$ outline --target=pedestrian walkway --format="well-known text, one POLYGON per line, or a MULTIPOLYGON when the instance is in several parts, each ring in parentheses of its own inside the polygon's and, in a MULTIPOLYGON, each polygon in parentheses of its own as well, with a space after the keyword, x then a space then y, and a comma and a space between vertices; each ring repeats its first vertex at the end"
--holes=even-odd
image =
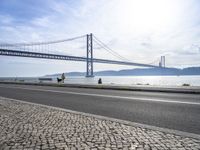
POLYGON ((90 150, 105 149, 119 149, 158 150, 167 149, 182 150, 187 149, 200 150, 200 140, 198 139, 181 136, 154 130, 126 125, 122 123, 101 119, 95 117, 79 114, 64 111, 57 109, 22 102, 0 97, 0 150, 12 149, 14 150, 33 149, 37 150, 42 149, 86 149, 90 150))

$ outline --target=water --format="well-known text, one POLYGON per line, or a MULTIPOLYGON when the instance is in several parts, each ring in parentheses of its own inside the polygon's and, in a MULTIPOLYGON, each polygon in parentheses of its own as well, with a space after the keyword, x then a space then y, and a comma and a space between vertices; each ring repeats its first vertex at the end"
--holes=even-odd
MULTIPOLYGON (((181 86, 184 84, 190 84, 190 86, 200 86, 200 76, 101 76, 97 76, 93 78, 77 77, 68 77, 65 79, 65 83, 76 84, 97 84, 98 79, 101 78, 102 78, 103 84, 122 85, 154 85, 158 86, 162 85, 173 86, 181 86)), ((15 80, 23 82, 39 82, 38 78, 0 78, 0 81, 4 80, 5 81, 15 81, 15 80)), ((42 81, 45 82, 53 82, 53 83, 57 82, 56 78, 53 78, 53 81, 42 81)))
POLYGON ((94 78, 75 77, 73 78, 68 78, 67 77, 66 82, 73 83, 93 84, 97 84, 98 79, 101 78, 104 84, 113 84, 132 85, 159 85, 176 86, 180 86, 184 84, 189 84, 192 86, 200 86, 200 76, 104 76, 98 77, 98 76, 94 78))

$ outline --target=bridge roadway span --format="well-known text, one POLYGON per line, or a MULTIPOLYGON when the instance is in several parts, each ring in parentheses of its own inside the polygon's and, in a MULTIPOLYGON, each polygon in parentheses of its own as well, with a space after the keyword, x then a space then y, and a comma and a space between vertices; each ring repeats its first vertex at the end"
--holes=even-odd
MULTIPOLYGON (((34 58, 51 59, 61 60, 78 61, 85 62, 87 61, 87 57, 82 57, 66 55, 59 55, 53 54, 41 53, 25 51, 14 50, 2 49, 0 47, 0 55, 8 56, 25 57, 34 58)), ((113 60, 101 59, 92 58, 92 62, 97 63, 117 64, 120 65, 138 66, 145 67, 160 67, 158 66, 148 64, 136 63, 132 62, 118 61, 113 60)))
POLYGON ((39 86, 23 85, 10 85, 0 84, 0 96, 17 99, 30 102, 43 104, 83 112, 99 115, 145 124, 150 125, 183 131, 193 133, 200 134, 200 94, 167 93, 151 92, 122 91, 116 90, 108 90, 76 88, 58 87, 39 86))

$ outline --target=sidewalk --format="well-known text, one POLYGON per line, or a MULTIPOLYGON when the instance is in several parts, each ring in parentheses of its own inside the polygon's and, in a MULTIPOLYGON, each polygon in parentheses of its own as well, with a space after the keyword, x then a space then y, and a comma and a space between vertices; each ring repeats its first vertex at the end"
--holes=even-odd
POLYGON ((0 97, 0 150, 11 149, 15 150, 28 149, 79 149, 89 149, 93 150, 98 149, 128 149, 151 150, 172 149, 176 150, 178 149, 182 150, 187 149, 200 150, 200 139, 185 137, 169 133, 138 127, 126 125, 122 123, 101 119, 95 117, 73 113, 39 105, 31 104, 0 97))
POLYGON ((67 83, 63 84, 52 83, 42 82, 44 83, 28 82, 16 82, 0 81, 0 84, 11 84, 30 85, 47 86, 62 87, 79 88, 83 88, 100 89, 117 90, 135 91, 139 91, 154 92, 160 92, 177 93, 181 93, 196 94, 200 94, 200 86, 160 86, 142 85, 134 85, 130 86, 126 85, 120 85, 102 84, 101 85, 95 84, 71 84, 67 83))

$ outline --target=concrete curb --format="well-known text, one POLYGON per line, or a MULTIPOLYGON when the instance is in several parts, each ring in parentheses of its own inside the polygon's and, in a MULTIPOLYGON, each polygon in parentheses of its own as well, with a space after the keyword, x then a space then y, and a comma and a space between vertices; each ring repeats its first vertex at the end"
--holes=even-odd
POLYGON ((116 90, 134 91, 138 91, 153 92, 157 92, 174 93, 179 93, 196 94, 200 94, 200 87, 173 87, 175 88, 169 87, 152 87, 130 86, 125 86, 107 85, 94 85, 76 84, 65 84, 47 83, 37 83, 15 82, 4 82, 0 81, 0 84, 10 84, 27 85, 45 86, 63 87, 78 88, 84 88, 99 89, 116 90))
POLYGON ((152 130, 154 130, 170 134, 173 134, 178 135, 184 137, 188 137, 200 140, 200 135, 192 133, 185 132, 176 130, 169 129, 167 128, 163 128, 149 125, 143 124, 138 123, 124 120, 108 117, 97 115, 81 112, 76 111, 62 108, 51 106, 46 105, 42 104, 35 103, 23 101, 21 100, 13 99, 9 98, 1 97, 2 98, 13 101, 15 101, 26 104, 41 106, 47 108, 53 109, 66 112, 85 116, 92 117, 99 119, 104 120, 115 122, 116 122, 127 125, 137 127, 144 128, 152 130))

